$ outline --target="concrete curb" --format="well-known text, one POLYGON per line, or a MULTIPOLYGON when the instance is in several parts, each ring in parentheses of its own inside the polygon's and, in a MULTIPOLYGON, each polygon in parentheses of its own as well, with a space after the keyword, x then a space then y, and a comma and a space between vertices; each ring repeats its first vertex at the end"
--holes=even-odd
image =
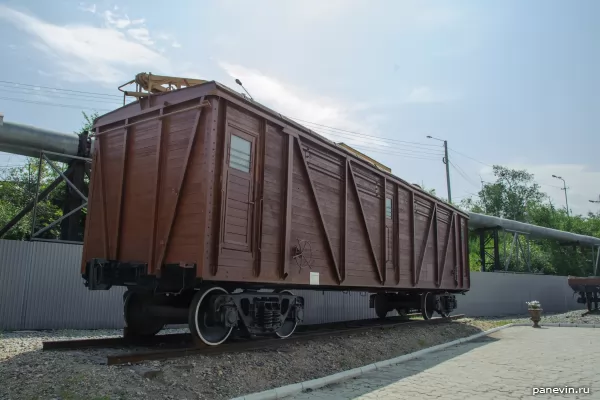
MULTIPOLYGON (((600 328, 600 324, 583 324, 561 323, 543 323, 543 325, 540 321, 540 326, 545 327, 569 327, 590 328, 600 328)), ((532 324, 530 323, 516 323, 512 324, 509 325, 513 326, 532 326, 532 324)))
MULTIPOLYGON (((265 391, 238 397, 230 400, 274 400, 298 394, 308 389, 315 390, 325 386, 337 383, 354 378, 369 372, 411 360, 433 352, 474 340, 506 328, 517 326, 532 326, 531 323, 512 323, 481 332, 471 336, 434 346, 408 354, 401 356, 367 365, 320 378, 281 387, 265 391)), ((555 327, 577 327, 600 328, 600 325, 592 324, 582 324, 548 323, 540 326, 555 327)))
POLYGON ((329 385, 347 380, 375 370, 384 368, 394 364, 398 364, 424 355, 432 352, 444 349, 448 347, 464 343, 498 331, 498 330, 513 326, 513 323, 499 327, 464 338, 441 344, 388 360, 382 361, 323 377, 303 382, 243 396, 230 400, 273 400, 282 398, 300 393, 308 389, 314 390, 329 385))

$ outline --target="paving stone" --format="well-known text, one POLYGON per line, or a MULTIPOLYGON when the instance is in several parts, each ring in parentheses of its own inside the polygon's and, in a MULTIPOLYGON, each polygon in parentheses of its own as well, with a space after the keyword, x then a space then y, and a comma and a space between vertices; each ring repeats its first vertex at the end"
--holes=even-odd
POLYGON ((357 378, 308 393, 303 393, 287 399, 294 400, 319 400, 342 399, 368 400, 375 399, 412 399, 416 398, 467 399, 489 400, 498 399, 585 399, 600 398, 600 383, 594 381, 596 375, 588 370, 595 364, 598 352, 597 344, 600 339, 600 330, 556 327, 537 329, 529 327, 513 327, 498 331, 486 338, 452 347, 411 360, 404 363, 369 372, 357 378), (560 387, 590 387, 590 394, 533 394, 533 388, 560 387))

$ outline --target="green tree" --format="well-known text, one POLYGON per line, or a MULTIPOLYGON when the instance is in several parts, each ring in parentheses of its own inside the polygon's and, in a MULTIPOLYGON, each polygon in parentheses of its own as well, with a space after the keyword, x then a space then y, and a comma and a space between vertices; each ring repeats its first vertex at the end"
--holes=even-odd
POLYGON ((436 190, 435 188, 427 188, 426 186, 422 184, 423 185, 416 185, 420 188, 426 192, 439 199, 443 201, 447 201, 447 199, 439 196, 437 195, 436 190))
MULTIPOLYGON (((23 165, 7 168, 0 174, 0 227, 4 226, 35 198, 36 189, 39 166, 39 160, 34 158, 28 158, 23 165)), ((62 215, 62 204, 61 187, 66 184, 62 183, 43 200, 38 203, 36 213, 36 230, 50 223, 62 215)), ((13 228, 4 235, 3 239, 26 240, 31 236, 33 213, 29 212, 26 216, 19 221, 13 228)), ((59 176, 50 166, 45 163, 42 168, 40 184, 40 192, 59 176)), ((55 238, 58 234, 58 227, 54 227, 40 236, 44 238, 55 238)))
POLYGON ((465 208, 472 211, 523 222, 527 222, 527 212, 530 207, 541 203, 547 196, 540 190, 540 186, 534 181, 534 176, 524 170, 513 170, 500 166, 493 166, 493 173, 496 179, 494 183, 486 183, 480 191, 477 199, 468 198, 463 200, 461 205, 465 208))
MULTIPOLYGON (((550 203, 546 202, 548 196, 540 190, 540 186, 534 180, 534 176, 524 170, 513 170, 499 166, 493 166, 495 181, 484 185, 476 197, 462 200, 460 207, 465 210, 533 224, 541 226, 600 238, 600 214, 589 213, 587 216, 573 215, 568 216, 565 209, 558 210, 550 203)), ((592 273, 591 249, 565 245, 548 240, 531 240, 530 246, 531 271, 552 274, 586 276, 592 273)), ((479 238, 476 234, 469 237, 470 252, 469 256, 471 269, 480 270, 479 238)), ((500 234, 500 265, 506 264, 513 243, 513 236, 509 234, 500 234), (507 255, 502 251, 507 247, 507 255)), ((521 260, 518 265, 514 256, 510 259, 508 270, 526 272, 526 265, 521 252, 521 260)), ((527 251, 525 245, 521 250, 527 251)))
POLYGON ((86 134, 91 132, 95 121, 98 117, 99 116, 97 112, 95 112, 89 115, 87 113, 83 112, 82 113, 85 121, 81 129, 77 132, 74 132, 78 135, 86 134))

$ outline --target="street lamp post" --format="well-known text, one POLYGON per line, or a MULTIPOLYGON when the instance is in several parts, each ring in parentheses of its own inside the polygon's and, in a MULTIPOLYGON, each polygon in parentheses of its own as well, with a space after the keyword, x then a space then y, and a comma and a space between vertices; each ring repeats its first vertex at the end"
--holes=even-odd
POLYGON ((446 174, 447 186, 448 202, 452 204, 451 193, 450 175, 449 164, 448 150, 447 141, 445 140, 439 139, 431 136, 427 136, 427 138, 436 140, 441 141, 444 143, 444 149, 445 155, 443 159, 443 161, 446 166, 446 174))
POLYGON ((560 189, 565 191, 565 195, 566 207, 567 215, 569 218, 569 211, 568 202, 567 189, 565 180, 561 177, 560 176, 552 175, 553 178, 559 179, 563 181, 563 188, 560 189))

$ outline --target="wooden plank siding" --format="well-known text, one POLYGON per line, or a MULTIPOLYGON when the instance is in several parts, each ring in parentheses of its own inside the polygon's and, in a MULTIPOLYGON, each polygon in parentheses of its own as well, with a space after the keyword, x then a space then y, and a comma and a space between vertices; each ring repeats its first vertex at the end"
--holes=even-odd
POLYGON ((468 261, 467 218, 465 214, 392 175, 378 169, 337 146, 318 138, 280 116, 252 103, 213 83, 154 96, 136 106, 128 105, 96 120, 96 137, 83 263, 93 258, 107 258, 127 262, 149 263, 149 273, 159 275, 162 264, 196 264, 198 279, 296 287, 310 285, 317 276, 319 287, 454 290, 467 290, 470 286, 468 261), (240 166, 231 162, 232 134, 247 148, 248 165, 240 166))

